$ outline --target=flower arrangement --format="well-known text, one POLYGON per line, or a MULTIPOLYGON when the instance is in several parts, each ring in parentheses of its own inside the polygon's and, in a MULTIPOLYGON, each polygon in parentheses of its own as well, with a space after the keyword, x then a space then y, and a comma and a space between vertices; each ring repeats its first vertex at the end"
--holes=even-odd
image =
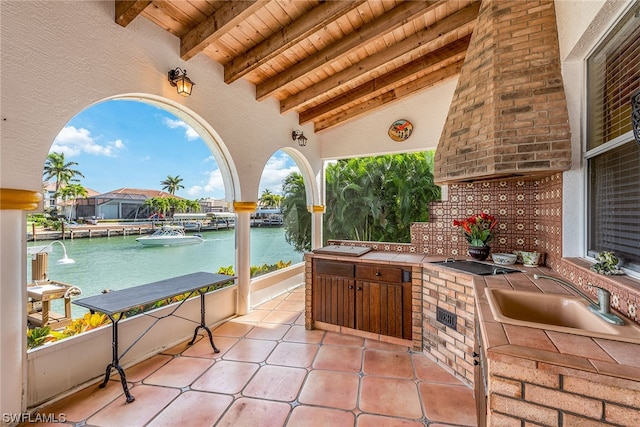
POLYGON ((493 232, 498 222, 494 216, 484 213, 474 216, 472 216, 463 220, 454 220, 453 225, 461 228, 466 239, 471 246, 487 246, 493 236, 493 232))

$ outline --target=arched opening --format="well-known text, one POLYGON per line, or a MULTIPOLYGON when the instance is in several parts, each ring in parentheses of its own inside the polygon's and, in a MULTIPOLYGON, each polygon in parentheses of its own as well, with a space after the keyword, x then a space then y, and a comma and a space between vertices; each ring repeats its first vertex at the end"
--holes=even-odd
MULTIPOLYGON (((168 100, 148 95, 124 95, 103 100, 88 107, 70 120, 53 142, 50 152, 66 153, 65 162, 79 172, 70 180, 90 191, 72 200, 73 206, 69 209, 69 198, 59 208, 64 229, 34 232, 36 227, 32 225, 32 242, 28 243, 29 250, 45 246, 56 240, 64 240, 63 247, 76 262, 72 265, 57 265, 58 246, 54 250, 44 273, 47 278, 80 287, 84 296, 95 295, 103 291, 120 289, 198 271, 218 272, 220 268, 235 264, 235 237, 232 219, 223 226, 216 221, 218 216, 230 218, 229 207, 239 192, 237 173, 219 135, 201 118, 193 112, 168 100), (145 247, 136 241, 141 235, 162 225, 164 220, 174 223, 177 219, 151 208, 146 202, 153 198, 169 194, 186 203, 171 207, 172 212, 187 212, 205 215, 212 228, 202 231, 202 245, 145 247), (170 178, 179 178, 172 187, 170 178)), ((35 277, 31 260, 27 259, 27 282, 43 277, 35 277)), ((53 301, 52 310, 64 313, 63 301, 53 301)), ((73 306, 73 319, 82 316, 86 310, 73 306)), ((50 199, 56 200, 52 190, 50 199)))

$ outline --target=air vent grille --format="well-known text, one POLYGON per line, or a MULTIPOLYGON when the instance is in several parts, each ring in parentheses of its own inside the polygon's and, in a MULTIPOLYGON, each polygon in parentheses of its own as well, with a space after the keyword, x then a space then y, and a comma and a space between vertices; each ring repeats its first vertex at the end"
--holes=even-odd
POLYGON ((437 321, 455 330, 457 326, 457 315, 439 307, 436 307, 436 315, 437 321))

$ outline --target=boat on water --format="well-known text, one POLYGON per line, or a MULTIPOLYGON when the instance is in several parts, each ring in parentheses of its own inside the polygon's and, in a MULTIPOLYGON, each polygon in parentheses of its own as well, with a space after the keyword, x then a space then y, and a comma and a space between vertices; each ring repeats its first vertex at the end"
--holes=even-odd
POLYGON ((150 235, 136 238, 136 241, 145 246, 167 246, 191 244, 201 243, 205 240, 198 235, 186 235, 184 227, 180 226, 163 226, 150 235))

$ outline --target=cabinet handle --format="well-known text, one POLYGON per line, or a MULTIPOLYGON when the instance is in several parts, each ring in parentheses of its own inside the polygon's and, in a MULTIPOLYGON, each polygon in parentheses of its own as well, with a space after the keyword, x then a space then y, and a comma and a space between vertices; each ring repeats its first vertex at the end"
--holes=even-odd
POLYGON ((381 277, 381 273, 378 271, 376 271, 375 274, 375 276, 379 277, 380 275, 381 277))
POLYGON ((361 290, 364 288, 361 287, 357 287, 357 290, 361 290))
POLYGON ((349 285, 348 288, 348 289, 352 289, 355 287, 353 285, 349 285))
POLYGON ((473 357, 475 358, 481 356, 476 352, 475 351, 472 353, 472 357, 473 357))
POLYGON ((478 366, 480 364, 479 360, 475 359, 474 360, 473 362, 474 366, 478 366))

